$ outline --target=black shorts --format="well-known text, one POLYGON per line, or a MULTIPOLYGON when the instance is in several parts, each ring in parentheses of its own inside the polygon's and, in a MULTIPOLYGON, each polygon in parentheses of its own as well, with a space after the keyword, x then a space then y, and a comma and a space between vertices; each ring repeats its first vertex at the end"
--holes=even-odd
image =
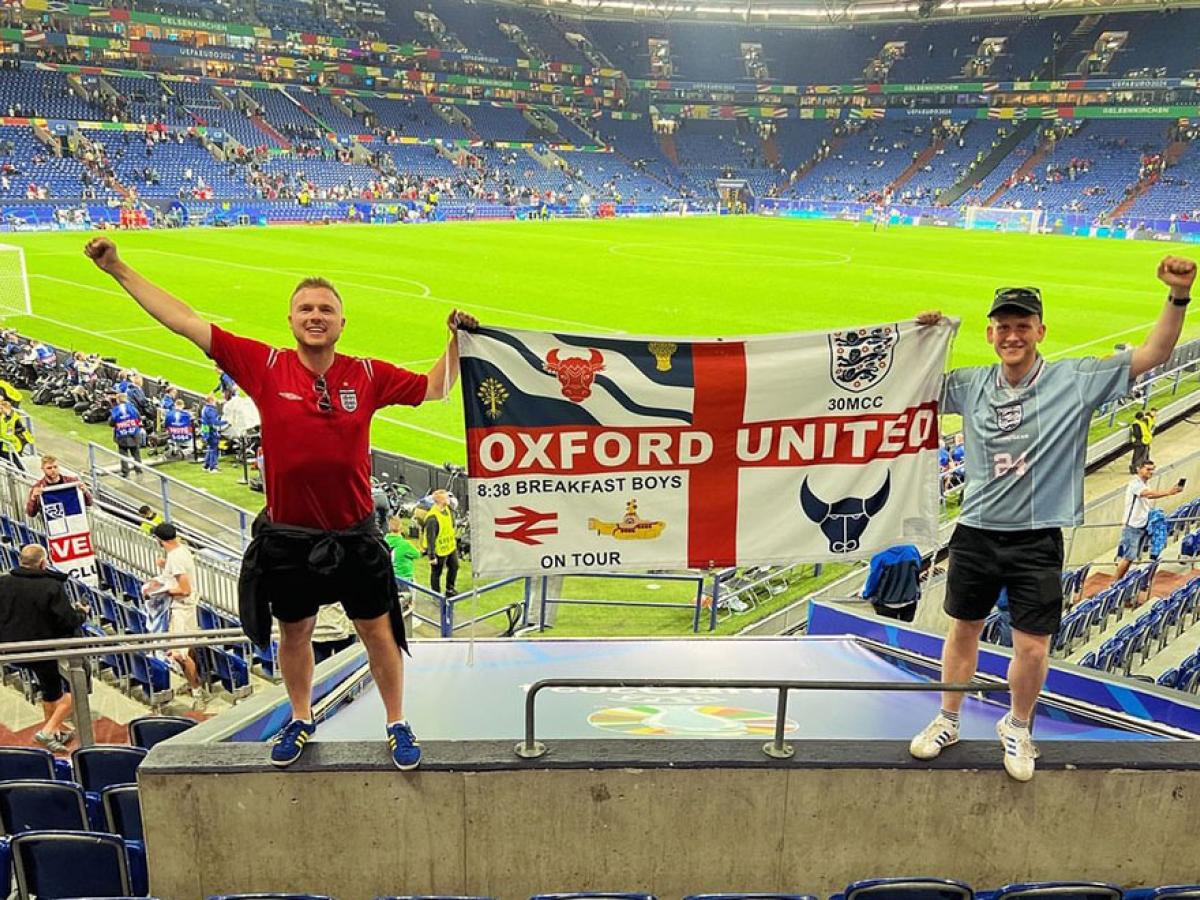
POLYGON ((51 704, 61 699, 67 689, 67 684, 60 672, 58 664, 52 661, 28 663, 27 668, 31 671, 39 686, 43 701, 51 704))
POLYGON ((380 537, 372 536, 347 546, 345 556, 336 568, 328 572, 316 572, 307 564, 307 553, 300 557, 293 553, 296 543, 288 541, 268 541, 263 548, 263 569, 262 588, 267 591, 272 615, 282 622, 292 623, 316 616, 320 606, 340 601, 349 619, 375 619, 390 612, 393 573, 389 549, 380 537))
POLYGON ((1051 635, 1057 632, 1062 617, 1063 597, 1061 582, 1063 565, 1063 539, 1061 529, 1055 528, 1010 532, 984 530, 958 524, 949 544, 949 570, 944 608, 947 614, 958 620, 979 621, 986 619, 996 603, 1002 588, 1007 588, 1009 610, 1014 628, 1028 634, 1051 635))

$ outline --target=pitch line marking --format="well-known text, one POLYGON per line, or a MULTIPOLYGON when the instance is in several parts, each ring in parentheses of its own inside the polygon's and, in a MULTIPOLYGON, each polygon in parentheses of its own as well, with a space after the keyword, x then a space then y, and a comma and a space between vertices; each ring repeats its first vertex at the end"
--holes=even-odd
MULTIPOLYGON (((555 324, 577 327, 610 333, 622 333, 617 329, 586 322, 520 311, 505 307, 484 304, 473 301, 463 301, 433 295, 429 286, 422 282, 398 276, 378 276, 400 281, 420 287, 423 293, 418 294, 374 284, 346 281, 340 283, 363 289, 395 294, 456 306, 462 305, 477 309, 555 324)), ((212 263, 221 266, 228 266, 275 274, 298 275, 302 277, 309 272, 303 270, 258 266, 221 260, 203 256, 152 249, 146 249, 140 251, 212 263)), ((340 269, 328 271, 352 271, 340 269)))
MULTIPOLYGON (((97 286, 92 284, 71 280, 39 273, 33 273, 29 277, 38 278, 92 291, 132 299, 125 292, 97 286)), ((235 321, 230 317, 201 310, 196 312, 214 324, 223 324, 235 321)), ((124 328, 93 332, 97 334, 112 334, 130 331, 151 330, 161 326, 148 325, 135 328, 124 328)))

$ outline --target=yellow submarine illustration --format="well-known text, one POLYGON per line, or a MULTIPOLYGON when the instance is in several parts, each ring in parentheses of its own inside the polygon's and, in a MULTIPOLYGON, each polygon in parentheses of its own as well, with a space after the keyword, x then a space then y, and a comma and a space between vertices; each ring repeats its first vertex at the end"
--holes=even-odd
POLYGON ((604 522, 594 518, 589 518, 587 527, 601 535, 607 535, 619 540, 646 540, 658 538, 666 526, 666 522, 645 520, 638 515, 636 499, 629 499, 624 516, 618 522, 604 522))

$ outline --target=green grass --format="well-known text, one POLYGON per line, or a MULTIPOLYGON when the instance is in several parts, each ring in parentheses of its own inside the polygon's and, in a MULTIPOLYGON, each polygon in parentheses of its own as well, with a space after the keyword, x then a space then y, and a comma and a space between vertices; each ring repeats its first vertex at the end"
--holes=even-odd
MULTIPOLYGON (((290 344, 285 300, 299 277, 319 272, 335 280, 346 298, 348 326, 340 348, 351 354, 374 355, 425 370, 446 344, 445 316, 454 307, 468 308, 489 324, 567 331, 687 335, 748 334, 890 321, 933 307, 965 320, 952 357, 955 365, 983 364, 994 358, 983 338, 984 313, 995 286, 1026 283, 1042 286, 1048 307, 1046 354, 1107 353, 1117 341, 1139 341, 1161 308, 1164 291, 1153 275, 1164 248, 1149 243, 905 228, 878 233, 846 223, 819 223, 746 217, 601 221, 451 224, 427 227, 347 226, 128 233, 117 237, 123 256, 141 272, 231 329, 277 344, 290 344)), ((195 390, 209 391, 217 380, 211 363, 187 342, 156 327, 113 283, 81 255, 82 234, 54 233, 5 236, 26 249, 35 317, 7 316, 7 323, 63 347, 96 350, 195 390)), ((461 405, 457 398, 416 409, 389 410, 375 422, 376 445, 435 462, 464 460, 461 405)))
MULTIPOLYGON (((1030 283, 1042 287, 1048 307, 1047 356, 1110 352, 1115 342, 1139 342, 1162 307, 1164 289, 1153 276, 1164 248, 1148 243, 904 228, 878 233, 846 223, 819 223, 748 217, 533 223, 477 223, 416 227, 343 226, 129 233, 116 238, 126 261, 225 327, 278 345, 290 345, 286 299, 298 278, 317 273, 336 281, 346 301, 348 326, 339 348, 346 353, 377 356, 425 371, 446 345, 445 315, 454 307, 470 310, 488 324, 558 331, 706 336, 802 330, 899 320, 931 307, 964 319, 951 364, 987 364, 995 358, 984 339, 984 314, 996 286, 1030 283)), ((209 391, 217 381, 213 365, 193 346, 158 327, 82 255, 80 234, 13 234, 4 239, 25 247, 35 315, 6 317, 5 323, 60 347, 96 351, 194 390, 209 391)), ((381 447, 437 463, 465 460, 460 398, 389 412, 377 417, 372 440, 381 447)), ((554 635, 684 634, 691 629, 691 610, 563 605, 554 635)), ((604 581, 571 576, 564 587, 567 597, 687 603, 695 588, 669 582, 604 581)), ((263 497, 236 483, 240 471, 202 477, 195 465, 177 462, 164 470, 245 508, 258 509, 263 497)), ((721 623, 717 633, 729 633, 838 577, 846 567, 832 566, 819 579, 807 574, 753 612, 721 623)), ((68 412, 35 408, 35 422, 108 446, 111 437, 106 426, 85 426, 68 412)), ((521 598, 516 586, 461 604, 459 621, 521 598)), ((471 588, 469 561, 460 573, 459 590, 471 588)), ((428 584, 428 564, 420 562, 416 577, 428 584)), ((1184 338, 1200 336, 1198 323, 1187 328, 1184 338)))

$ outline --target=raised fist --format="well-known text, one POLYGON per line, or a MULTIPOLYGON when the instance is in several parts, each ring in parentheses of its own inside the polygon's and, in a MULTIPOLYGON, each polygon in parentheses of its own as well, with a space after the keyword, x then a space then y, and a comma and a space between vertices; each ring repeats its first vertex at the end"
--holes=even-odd
POLYGON ((1172 293, 1177 296, 1186 296, 1196 278, 1197 268, 1195 261, 1180 257, 1167 256, 1160 263, 1157 272, 1157 278, 1172 289, 1172 293))
POLYGON ((120 262, 115 244, 109 239, 104 237, 98 237, 89 240, 84 249, 85 255, 92 259, 96 266, 107 273, 112 274, 120 262))

